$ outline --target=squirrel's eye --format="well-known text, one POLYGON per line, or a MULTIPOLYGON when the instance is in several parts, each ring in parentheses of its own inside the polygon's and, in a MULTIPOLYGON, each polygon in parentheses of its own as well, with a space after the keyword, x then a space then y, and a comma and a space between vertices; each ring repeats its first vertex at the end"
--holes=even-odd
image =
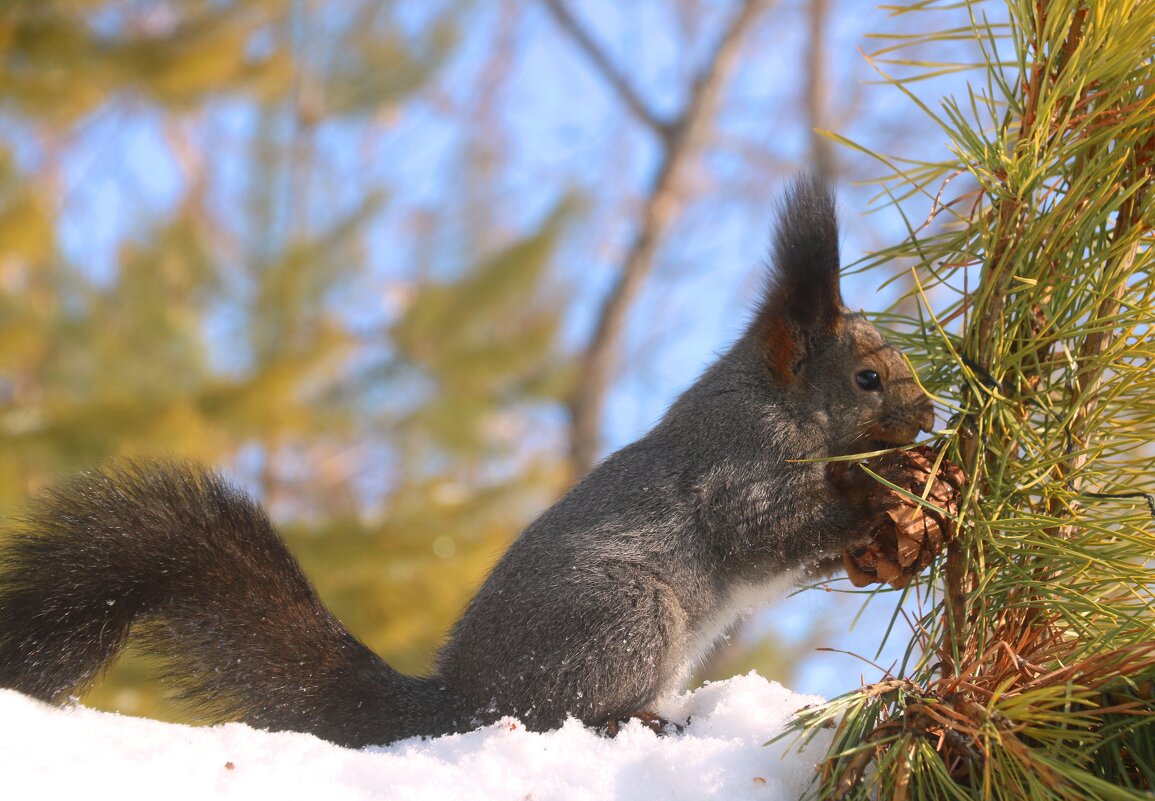
POLYGON ((881 378, 876 371, 868 369, 858 372, 855 377, 857 383, 860 388, 867 391, 880 391, 882 388, 881 378))

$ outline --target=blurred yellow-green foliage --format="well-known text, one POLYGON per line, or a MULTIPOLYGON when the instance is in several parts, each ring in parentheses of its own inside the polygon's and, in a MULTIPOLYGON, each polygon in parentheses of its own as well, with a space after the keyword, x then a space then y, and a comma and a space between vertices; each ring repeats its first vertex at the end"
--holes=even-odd
MULTIPOLYGON (((128 454, 170 455, 218 465, 267 505, 325 599, 358 635, 402 670, 424 670, 449 626, 510 537, 566 487, 573 387, 580 381, 581 357, 632 253, 641 255, 647 278, 632 299, 614 354, 600 453, 638 436, 744 322, 757 290, 774 196, 802 162, 821 162, 844 186, 847 258, 888 236, 882 216, 860 223, 871 192, 851 184, 874 167, 830 152, 817 130, 837 127, 882 150, 932 158, 940 144, 887 103, 866 102, 861 37, 890 17, 853 0, 792 4, 746 0, 651 3, 434 0, 7 0, 0 4, 0 515, 15 514, 29 494, 74 471, 128 454)), ((839 618, 812 596, 760 627, 760 666, 787 680, 798 655, 839 618)), ((159 714, 146 666, 127 658, 91 700, 128 711, 159 714)), ((862 285, 843 288, 854 305, 885 306, 862 285)), ((729 653, 718 671, 749 667, 751 658, 729 653)))
MULTIPOLYGON (((7 134, 0 142, 0 510, 11 513, 29 493, 63 474, 124 454, 175 454, 227 467, 270 505, 324 596, 361 636, 402 668, 419 672, 493 559, 534 510, 557 494, 561 472, 520 416, 557 399, 565 384, 565 359, 557 347, 558 294, 549 290, 546 268, 568 214, 564 202, 533 227, 461 246, 438 275, 380 274, 369 242, 387 190, 376 180, 353 185, 329 168, 329 149, 382 129, 372 117, 422 87, 456 42, 456 16, 443 12, 403 30, 390 4, 355 3, 335 12, 271 2, 136 4, 31 0, 0 8, 0 108, 7 134), (95 179, 141 183, 130 210, 119 192, 84 186, 95 179), (86 240, 107 242, 109 224, 118 227, 102 259, 86 260, 86 240), (157 193, 150 184, 164 171, 174 186, 157 193), (330 144, 323 137, 344 125, 346 141, 330 144), (96 163, 71 164, 78 153, 96 163), (145 139, 156 152, 135 151, 145 139)), ((171 717, 148 688, 147 667, 129 657, 92 696, 92 703, 171 717)))

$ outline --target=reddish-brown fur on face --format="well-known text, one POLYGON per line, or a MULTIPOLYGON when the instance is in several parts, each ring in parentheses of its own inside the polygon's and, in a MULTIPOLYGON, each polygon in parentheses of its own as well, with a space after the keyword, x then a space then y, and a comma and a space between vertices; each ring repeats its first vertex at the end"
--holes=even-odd
POLYGON ((807 357, 814 342, 821 339, 837 336, 842 329, 841 317, 833 318, 833 325, 826 322, 820 327, 813 326, 804 328, 787 315, 769 313, 760 322, 760 344, 764 353, 767 366, 774 377, 784 384, 792 384, 797 380, 800 365, 807 357))
POLYGON ((758 315, 761 342, 771 374, 784 383, 794 383, 797 365, 806 358, 815 339, 837 334, 844 311, 839 290, 839 270, 838 231, 833 196, 816 176, 802 176, 792 185, 781 208, 773 250, 772 283, 758 315))
POLYGON ((775 316, 765 321, 761 343, 765 353, 768 367, 774 376, 784 383, 790 383, 795 379, 794 366, 802 356, 796 334, 787 320, 781 316, 775 316))

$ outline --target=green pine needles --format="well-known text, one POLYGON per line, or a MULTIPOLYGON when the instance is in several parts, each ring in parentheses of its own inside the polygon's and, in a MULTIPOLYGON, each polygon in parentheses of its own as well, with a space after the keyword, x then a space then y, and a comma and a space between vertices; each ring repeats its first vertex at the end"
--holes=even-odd
MULTIPOLYGON (((1155 2, 1151 0, 1008 0, 1005 9, 967 1, 971 27, 897 39, 873 57, 877 68, 906 74, 885 77, 941 125, 954 157, 935 164, 878 156, 892 172, 881 181, 891 202, 910 208, 922 197, 930 213, 910 221, 910 237, 870 258, 869 268, 915 263, 906 306, 918 305, 917 315, 884 318, 907 353, 924 355, 918 372, 950 416, 941 444, 969 478, 956 536, 931 572, 911 593, 909 659, 893 677, 802 713, 796 727, 809 735, 832 726, 836 733, 815 791, 825 799, 1133 799, 1155 790, 1155 275, 1155 2), (915 94, 918 78, 971 69, 967 96, 945 100, 937 112, 915 94), (933 64, 906 58, 912 47, 969 38, 981 55, 979 64, 933 64)), ((915 2, 897 13, 935 12, 947 3, 915 2)))

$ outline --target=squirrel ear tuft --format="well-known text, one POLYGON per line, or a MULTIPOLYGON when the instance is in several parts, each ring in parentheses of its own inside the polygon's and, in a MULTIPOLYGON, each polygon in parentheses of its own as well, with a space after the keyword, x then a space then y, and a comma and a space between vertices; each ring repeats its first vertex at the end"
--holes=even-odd
POLYGON ((826 183, 814 173, 803 173, 792 182, 780 208, 776 235, 774 239, 769 287, 758 314, 757 320, 769 366, 783 380, 792 381, 796 367, 806 356, 814 338, 833 333, 839 326, 844 312, 839 285, 840 264, 837 220, 833 193, 826 183))

